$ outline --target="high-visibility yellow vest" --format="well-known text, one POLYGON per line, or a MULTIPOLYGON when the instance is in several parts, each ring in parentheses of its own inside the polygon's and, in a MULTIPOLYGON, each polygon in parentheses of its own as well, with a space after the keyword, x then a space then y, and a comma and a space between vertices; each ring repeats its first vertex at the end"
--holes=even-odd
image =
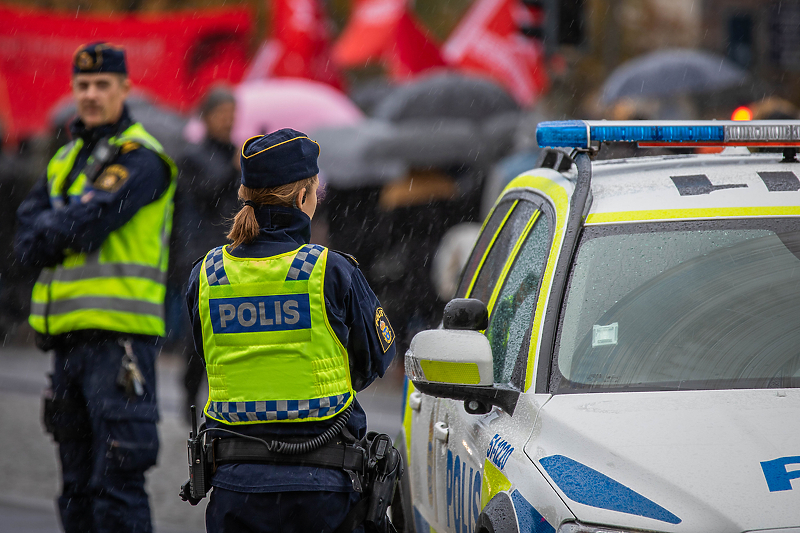
MULTIPOLYGON (((172 223, 173 199, 176 183, 177 169, 158 141, 145 130, 140 123, 135 123, 118 136, 109 139, 109 143, 121 146, 130 143, 137 143, 157 153, 169 168, 171 184, 161 197, 141 208, 125 225, 110 233, 99 249, 89 254, 68 251, 61 265, 43 269, 33 289, 29 322, 37 332, 52 335, 87 329, 98 329, 126 333, 164 336, 165 332, 163 304, 166 290, 166 273, 168 261, 168 244, 172 223)), ((64 186, 83 143, 83 139, 76 139, 59 150, 48 164, 47 179, 51 203, 56 209, 63 204, 64 186)), ((81 196, 93 188, 82 170, 65 193, 72 198, 81 196)))
POLYGON ((246 424, 272 422, 296 422, 329 419, 349 405, 355 396, 350 377, 348 354, 331 327, 327 316, 324 294, 324 280, 328 249, 318 245, 305 245, 289 253, 263 258, 240 258, 231 256, 223 246, 208 252, 201 270, 199 288, 199 310, 210 396, 205 408, 206 417, 228 424, 246 424))

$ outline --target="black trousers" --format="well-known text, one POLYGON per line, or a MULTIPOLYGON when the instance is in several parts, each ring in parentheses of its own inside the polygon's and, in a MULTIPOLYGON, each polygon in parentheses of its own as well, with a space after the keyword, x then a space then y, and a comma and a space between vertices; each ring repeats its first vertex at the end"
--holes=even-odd
POLYGON ((153 344, 134 340, 133 348, 145 380, 143 397, 130 398, 116 383, 124 350, 114 339, 55 349, 53 380, 53 392, 56 399, 69 402, 70 407, 54 417, 61 467, 63 487, 58 503, 62 525, 66 532, 118 533, 123 532, 150 533, 152 529, 149 503, 145 488, 145 472, 156 463, 159 443, 156 425, 158 418, 155 393, 156 387, 155 362, 158 348, 153 344))
MULTIPOLYGON (((352 492, 333 492, 323 491, 260 493, 242 493, 214 487, 206 511, 206 528, 209 533, 331 533, 339 526, 346 516, 351 506, 358 502, 362 495, 352 492)), ((363 533, 363 527, 359 527, 354 532, 363 533)))

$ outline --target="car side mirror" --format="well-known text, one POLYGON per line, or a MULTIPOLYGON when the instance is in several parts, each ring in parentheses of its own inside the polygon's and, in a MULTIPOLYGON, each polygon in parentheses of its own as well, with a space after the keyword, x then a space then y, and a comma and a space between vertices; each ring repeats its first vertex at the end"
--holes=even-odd
POLYGON ((422 331, 413 337, 411 345, 405 356, 405 372, 418 391, 432 396, 462 400, 466 411, 472 414, 487 414, 493 405, 497 405, 510 414, 513 413, 519 395, 518 391, 508 388, 494 386, 493 365, 491 347, 487 338, 481 332, 462 329, 439 329, 422 331))
POLYGON ((449 330, 461 330, 484 331, 488 326, 488 311, 485 304, 481 300, 468 298, 457 298, 452 300, 444 307, 443 322, 443 328, 449 330))
POLYGON ((406 374, 414 383, 421 382, 442 383, 464 385, 489 386, 493 385, 493 362, 490 346, 487 337, 476 331, 438 329, 423 331, 415 335, 405 357, 406 374))

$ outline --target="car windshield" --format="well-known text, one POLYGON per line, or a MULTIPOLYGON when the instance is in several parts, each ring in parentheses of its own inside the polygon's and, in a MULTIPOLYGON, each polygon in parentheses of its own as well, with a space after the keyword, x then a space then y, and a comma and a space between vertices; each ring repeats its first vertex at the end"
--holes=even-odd
POLYGON ((796 219, 748 220, 632 224, 586 228, 581 238, 562 311, 558 346, 551 384, 552 392, 800 387, 800 224, 796 219))

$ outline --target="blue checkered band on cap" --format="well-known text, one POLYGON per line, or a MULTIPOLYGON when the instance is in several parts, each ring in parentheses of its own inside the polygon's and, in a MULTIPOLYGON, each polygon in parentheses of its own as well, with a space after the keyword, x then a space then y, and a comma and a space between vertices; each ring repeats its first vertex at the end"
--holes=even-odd
POLYGON ((286 281, 295 280, 308 280, 319 257, 324 250, 324 247, 314 244, 309 244, 302 247, 295 257, 290 267, 286 277, 286 281))
POLYGON ((210 251, 207 255, 204 266, 208 280, 209 286, 220 285, 226 285, 230 284, 227 277, 224 267, 223 258, 223 246, 220 246, 210 251))
POLYGON ((290 420, 323 417, 337 413, 343 409, 350 397, 350 392, 340 395, 307 400, 282 400, 260 401, 230 402, 210 402, 207 409, 208 414, 215 418, 224 420, 229 423, 290 420))

